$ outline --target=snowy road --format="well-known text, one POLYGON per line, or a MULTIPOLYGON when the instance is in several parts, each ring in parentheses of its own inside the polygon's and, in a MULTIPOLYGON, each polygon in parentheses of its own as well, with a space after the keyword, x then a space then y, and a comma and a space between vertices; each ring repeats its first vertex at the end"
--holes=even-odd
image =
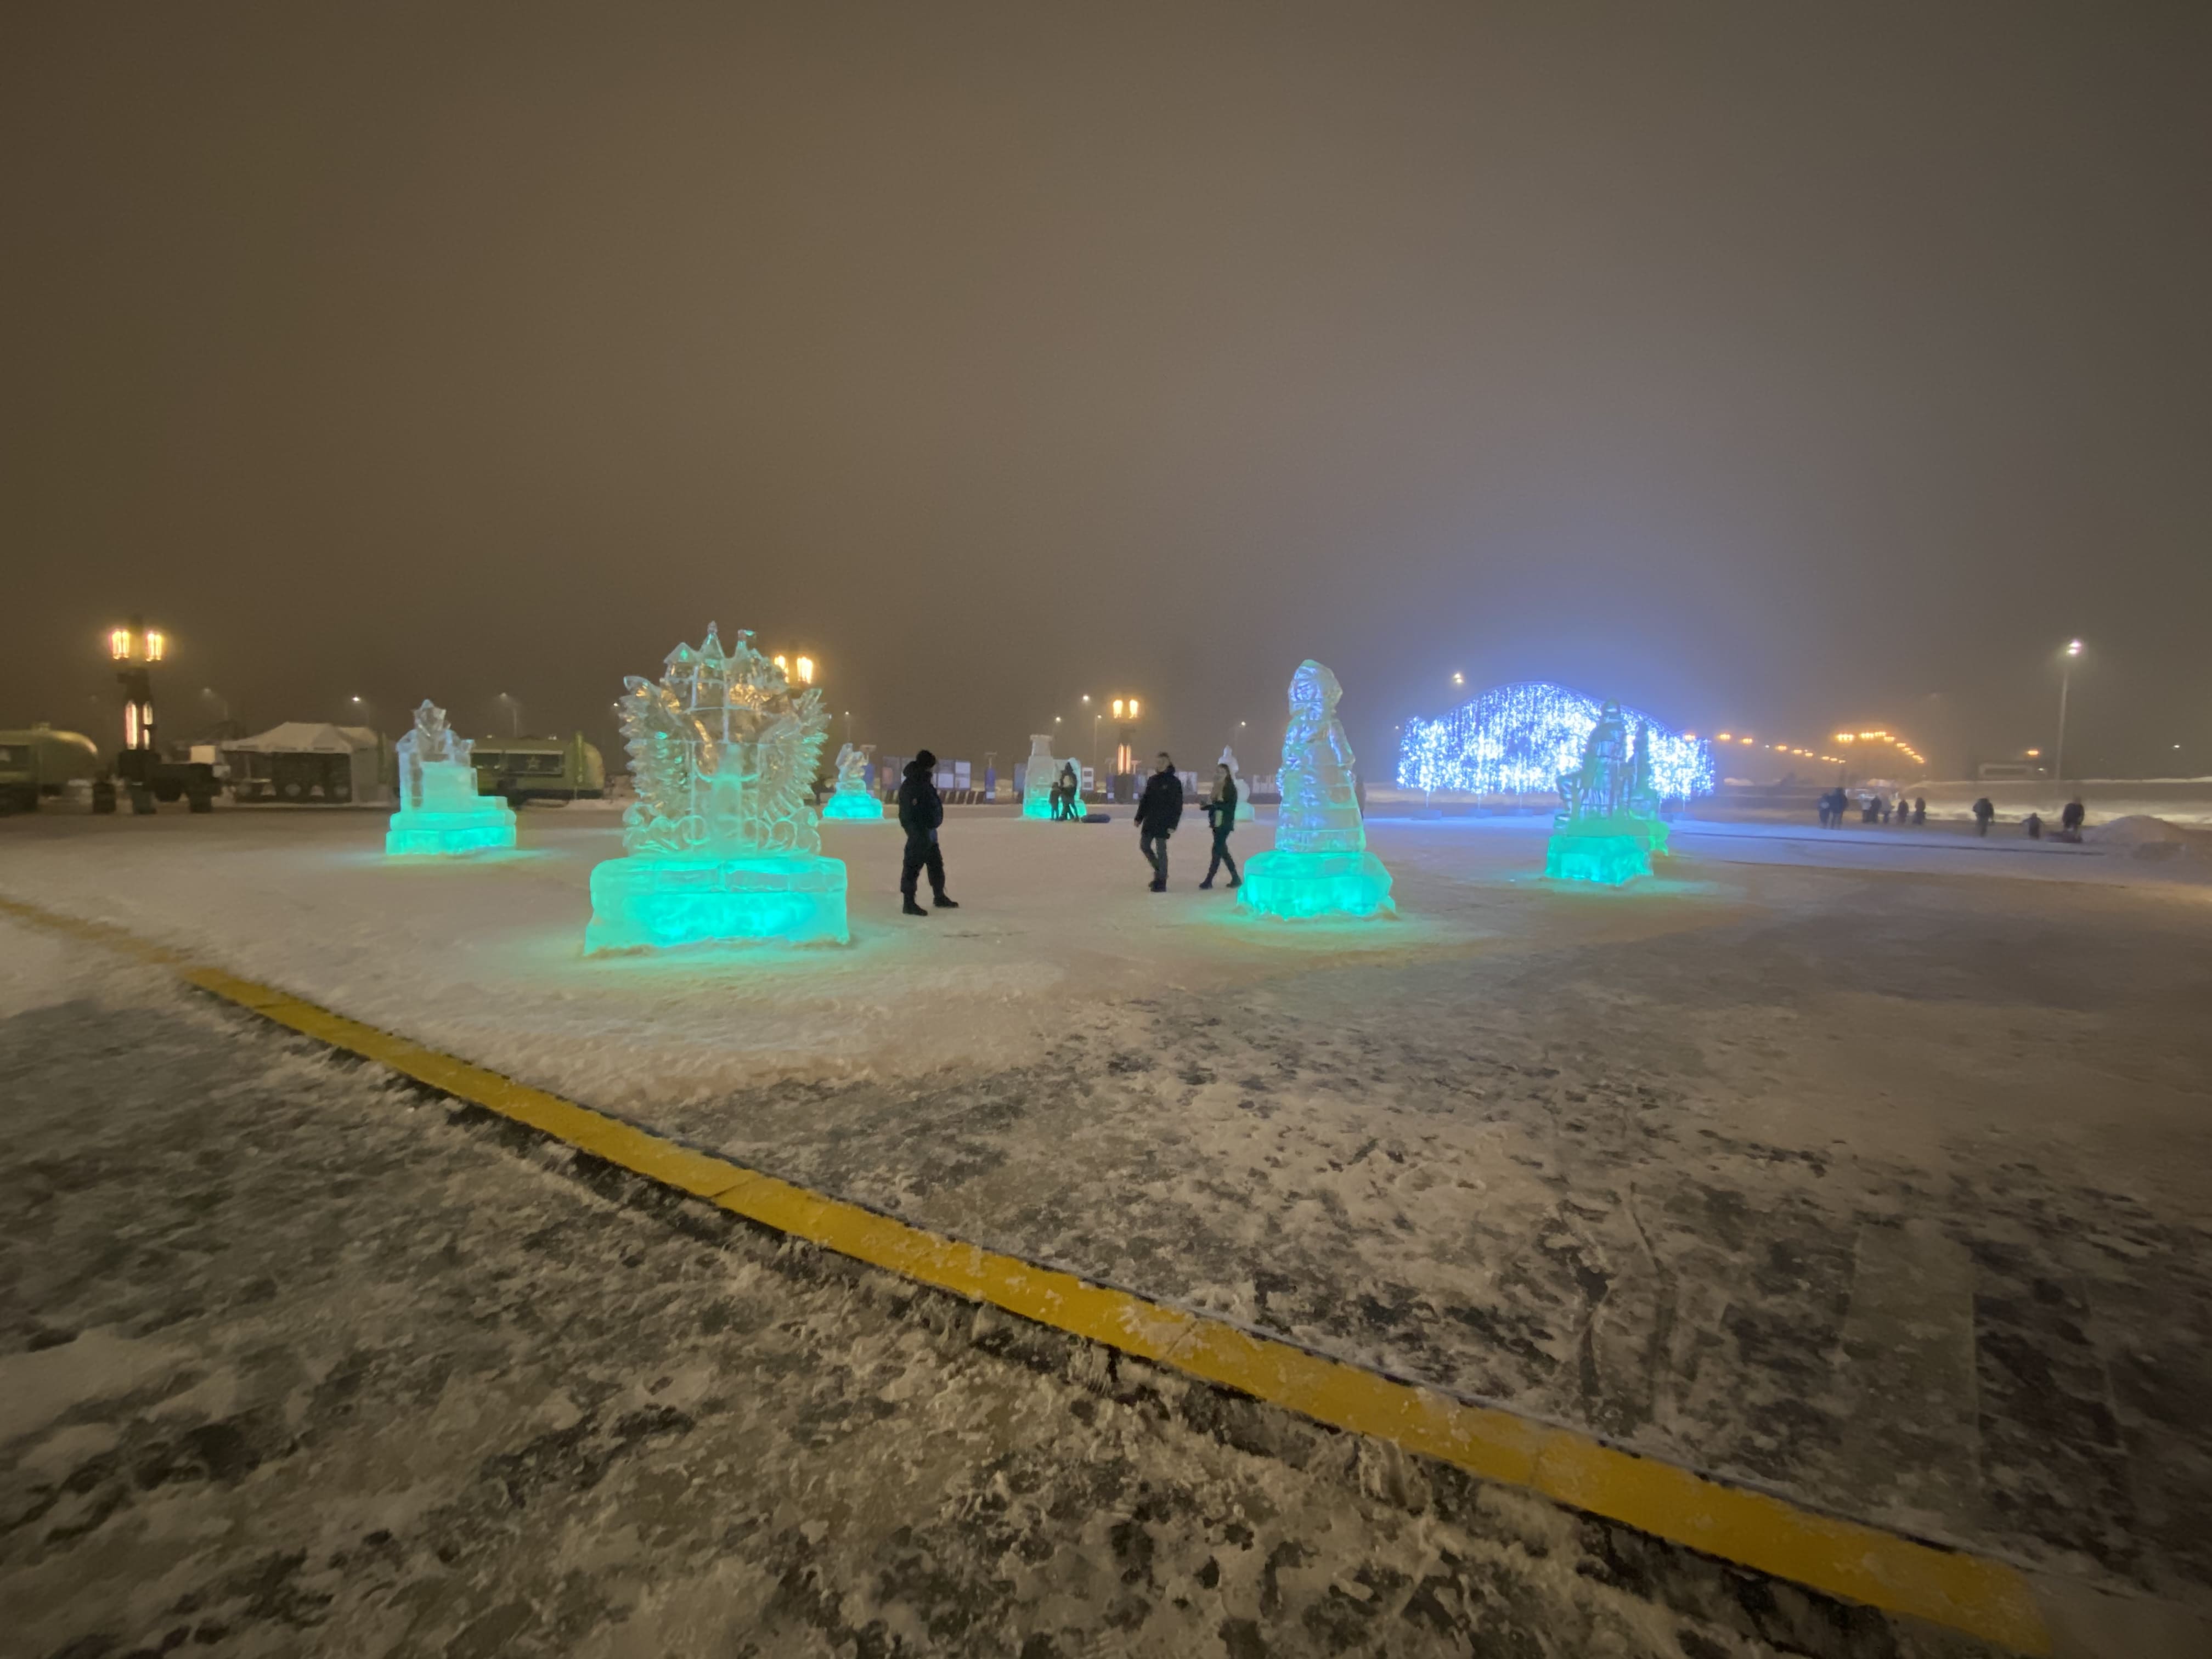
POLYGON ((1465 1654, 1714 1659, 1775 1652, 1970 1655, 1551 1508, 1468 1483, 974 1310, 765 1240, 725 1218, 561 1176, 559 1158, 201 1002, 99 950, 0 925, 0 1085, 9 1129, 0 1166, 0 1589, 9 1654, 742 1655, 1465 1654))
POLYGON ((1633 894, 1558 891, 1535 881, 1540 824, 1377 823, 1407 919, 1395 925, 1291 932, 1237 921, 1177 851, 1176 892, 1152 897, 1125 830, 957 817, 945 831, 958 914, 902 924, 884 830, 832 830, 828 849, 854 864, 851 950, 648 963, 582 960, 583 874, 615 848, 610 819, 526 814, 524 857, 468 869, 398 870, 376 857, 373 814, 230 814, 213 819, 12 821, 0 827, 0 890, 125 927, 751 1164, 975 1241, 1200 1308, 1828 1508, 2203 1607, 2212 1598, 2212 890, 2191 870, 2051 849, 1686 833, 1668 879, 1633 894))

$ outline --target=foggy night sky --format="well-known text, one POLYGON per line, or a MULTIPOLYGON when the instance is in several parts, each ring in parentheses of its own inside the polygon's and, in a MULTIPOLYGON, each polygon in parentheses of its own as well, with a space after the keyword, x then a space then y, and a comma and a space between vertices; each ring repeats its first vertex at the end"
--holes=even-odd
POLYGON ((340 716, 360 693, 389 732, 427 695, 483 732, 509 690, 535 732, 585 729, 617 765, 609 701, 710 620, 817 656, 863 741, 1010 763, 1056 712, 1089 753, 1076 696, 1136 692, 1159 711, 1140 739, 1200 765, 1248 718, 1247 763, 1271 769, 1291 671, 1309 654, 1335 668, 1365 775, 1388 776, 1390 725, 1508 678, 1553 677, 1704 732, 1729 725, 1810 744, 1847 721, 1901 730, 1946 770, 2051 738, 2061 643, 2081 636, 2069 771, 2212 773, 2212 5, 879 6, 14 6, 0 33, 0 726, 46 719, 117 741, 102 630, 137 609, 178 641, 160 690, 166 736, 205 725, 213 686, 249 726, 340 716))

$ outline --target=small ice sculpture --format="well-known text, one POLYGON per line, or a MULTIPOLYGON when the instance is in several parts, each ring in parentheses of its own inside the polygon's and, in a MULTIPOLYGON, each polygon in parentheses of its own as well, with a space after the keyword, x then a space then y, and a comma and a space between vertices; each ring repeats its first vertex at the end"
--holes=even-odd
POLYGON ((392 856, 448 856, 513 848, 517 840, 514 811, 501 799, 479 796, 470 741, 452 732, 445 712, 426 699, 416 713, 414 727, 395 744, 400 803, 388 826, 386 853, 392 856))
POLYGON ((1652 734, 1640 721, 1632 749, 1626 720, 1618 703, 1607 701, 1585 743, 1580 766, 1559 776, 1559 787, 1563 805, 1547 848, 1547 877, 1615 886, 1651 873, 1650 854, 1666 852, 1668 837, 1651 780, 1652 734))
POLYGON ((1281 918, 1368 917, 1395 914, 1391 877, 1378 858, 1366 849, 1364 822, 1358 805, 1354 759, 1335 710, 1342 689, 1328 669, 1310 659, 1301 665, 1290 685, 1290 724, 1284 741, 1280 776, 1282 796, 1274 847, 1251 857, 1245 866, 1239 902, 1246 909, 1281 918))
POLYGON ((1053 793, 1066 761, 1053 756, 1051 733, 1032 733, 1032 749, 1027 759, 1024 781, 1022 817, 1025 819, 1048 820, 1054 818, 1053 793))
POLYGON ((826 820, 883 821, 884 814, 884 804, 869 789, 866 777, 868 763, 867 752, 848 743, 842 746, 835 762, 838 778, 832 795, 823 807, 822 817, 826 820))
MULTIPOLYGON (((1235 822, 1239 824, 1249 823, 1256 821, 1257 815, 1249 783, 1242 773, 1233 748, 1225 746, 1219 758, 1220 763, 1228 766, 1237 790, 1238 801, 1235 822)), ((1210 793, 1211 785, 1207 784, 1204 788, 1210 793)))
POLYGON ((626 856, 601 862, 591 872, 592 918, 586 937, 586 952, 676 946, 704 942, 846 942, 847 871, 842 862, 821 856, 811 786, 829 723, 817 689, 795 696, 783 670, 752 647, 750 633, 739 632, 726 655, 711 623, 702 647, 677 646, 659 683, 630 676, 617 705, 637 798, 624 814, 626 856))

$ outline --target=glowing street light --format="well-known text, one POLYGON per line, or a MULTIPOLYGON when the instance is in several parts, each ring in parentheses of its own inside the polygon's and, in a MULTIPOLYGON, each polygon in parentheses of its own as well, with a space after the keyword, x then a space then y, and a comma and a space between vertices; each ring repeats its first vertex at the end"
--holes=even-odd
POLYGON ((2053 782, 2063 781, 2063 757, 2071 667, 2082 653, 2084 644, 2077 638, 2069 642, 2062 654, 2062 684, 2057 746, 2054 757, 2053 782))

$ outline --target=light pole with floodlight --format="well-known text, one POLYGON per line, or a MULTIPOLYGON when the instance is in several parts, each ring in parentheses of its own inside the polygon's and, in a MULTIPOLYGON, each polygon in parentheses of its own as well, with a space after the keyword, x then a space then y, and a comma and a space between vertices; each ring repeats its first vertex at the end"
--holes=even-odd
POLYGON ((2082 642, 2078 639, 2071 640, 2062 654, 2062 687, 2059 710, 2057 738, 2054 757, 2053 782, 2063 781, 2063 758, 2071 667, 2082 651, 2082 642))

